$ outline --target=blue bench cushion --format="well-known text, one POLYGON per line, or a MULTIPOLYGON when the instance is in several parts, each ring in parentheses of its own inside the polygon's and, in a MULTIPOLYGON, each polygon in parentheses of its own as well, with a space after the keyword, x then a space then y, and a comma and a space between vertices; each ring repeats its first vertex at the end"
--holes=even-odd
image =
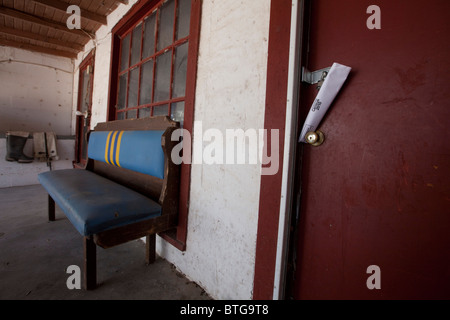
POLYGON ((164 131, 151 130, 153 131, 94 131, 90 133, 88 147, 88 157, 92 159, 108 163, 116 166, 151 175, 163 179, 164 177, 164 155, 161 143, 161 138, 164 131))
POLYGON ((38 180, 63 211, 75 227, 82 235, 87 236, 132 223, 156 217, 161 215, 161 207, 158 203, 143 195, 119 184, 102 177, 90 171, 77 169, 67 169, 44 172, 38 175, 38 180))

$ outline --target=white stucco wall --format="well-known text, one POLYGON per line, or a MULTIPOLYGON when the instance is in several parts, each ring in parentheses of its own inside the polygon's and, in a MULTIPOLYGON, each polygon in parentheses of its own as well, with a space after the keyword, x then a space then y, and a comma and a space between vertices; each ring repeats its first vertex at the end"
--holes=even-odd
MULTIPOLYGON (((7 152, 6 143, 6 139, 1 138, 0 141, 0 188, 39 184, 37 177, 38 174, 50 170, 46 162, 41 162, 35 161, 31 163, 21 163, 4 161, 7 152)), ((52 170, 55 170, 72 168, 72 161, 74 157, 75 140, 71 139, 57 140, 57 151, 60 159, 56 161, 52 161, 52 170)), ((33 153, 33 140, 28 138, 23 152, 30 157, 33 153)))
POLYGON ((71 59, 2 46, 0 50, 0 105, 1 109, 0 126, 0 131, 53 131, 61 135, 71 135, 71 129, 72 83, 73 65, 71 59))
MULTIPOLYGON (((187 251, 182 253, 162 241, 158 247, 163 256, 174 264, 184 273, 203 287, 209 294, 218 299, 248 299, 252 298, 260 182, 260 166, 231 164, 215 165, 197 165, 192 165, 188 228, 187 251)), ((225 134, 225 129, 258 129, 264 127, 265 94, 270 2, 266 0, 255 0, 239 1, 235 0, 217 1, 203 1, 195 109, 195 121, 202 121, 203 132, 214 127, 225 134)), ((201 137, 194 136, 194 142, 201 137)))
MULTIPOLYGON (((73 134, 71 108, 72 110, 73 64, 71 59, 2 46, 0 50, 0 132, 4 138, 5 131, 48 132, 54 132, 58 135, 69 136, 73 134)), ((0 138, 0 188, 5 187, 38 184, 37 174, 49 169, 45 163, 37 162, 23 164, 5 161, 6 149, 6 139, 0 138)), ((57 149, 60 160, 53 162, 53 168, 69 168, 74 157, 74 140, 58 140, 57 149)), ((25 148, 25 154, 32 157, 33 149, 33 139, 28 139, 25 148)))
MULTIPOLYGON (((252 299, 260 180, 260 165, 223 164, 219 165, 193 164, 191 175, 187 247, 186 252, 181 252, 158 237, 157 253, 174 264, 186 276, 200 285, 215 299, 252 299)), ((201 121, 203 132, 211 128, 218 129, 225 135, 225 129, 259 129, 264 127, 265 94, 270 4, 270 0, 227 0, 223 1, 203 0, 194 121, 201 121)), ((75 62, 74 103, 75 109, 77 92, 78 66, 89 51, 95 48, 95 61, 92 126, 107 119, 107 109, 111 51, 111 30, 120 19, 137 1, 131 1, 127 6, 122 5, 108 17, 108 25, 98 29, 95 42, 91 41, 75 62)), ((202 138, 195 135, 193 143, 202 138)))

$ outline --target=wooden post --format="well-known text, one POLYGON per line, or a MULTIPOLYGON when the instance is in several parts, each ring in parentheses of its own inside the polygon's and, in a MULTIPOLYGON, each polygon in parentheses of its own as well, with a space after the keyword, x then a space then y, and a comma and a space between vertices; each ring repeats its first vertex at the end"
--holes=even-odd
POLYGON ((55 221, 55 203, 53 199, 49 194, 48 197, 48 217, 49 221, 55 221))
POLYGON ((83 246, 84 244, 84 286, 86 290, 90 290, 95 289, 97 280, 96 267, 96 245, 94 242, 92 237, 84 237, 83 246))
POLYGON ((151 234, 153 235, 147 235, 146 238, 146 264, 149 265, 155 262, 156 258, 156 234, 151 234))

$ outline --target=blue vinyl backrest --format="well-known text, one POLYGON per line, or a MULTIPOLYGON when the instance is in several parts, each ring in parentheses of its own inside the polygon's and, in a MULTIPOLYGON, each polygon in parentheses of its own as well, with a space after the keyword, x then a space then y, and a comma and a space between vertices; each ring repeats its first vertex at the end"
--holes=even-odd
POLYGON ((94 131, 90 133, 88 147, 88 157, 92 159, 104 162, 116 166, 151 175, 163 179, 164 177, 164 155, 161 144, 161 138, 164 131, 155 131, 94 131))

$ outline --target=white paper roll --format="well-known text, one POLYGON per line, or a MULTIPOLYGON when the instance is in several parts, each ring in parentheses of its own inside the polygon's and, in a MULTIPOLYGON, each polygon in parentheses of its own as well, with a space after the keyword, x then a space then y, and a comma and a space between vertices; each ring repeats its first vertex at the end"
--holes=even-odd
POLYGON ((325 79, 317 96, 313 103, 311 108, 307 116, 298 141, 306 143, 305 136, 308 131, 315 131, 323 118, 326 112, 332 103, 348 76, 352 68, 334 62, 325 79))

